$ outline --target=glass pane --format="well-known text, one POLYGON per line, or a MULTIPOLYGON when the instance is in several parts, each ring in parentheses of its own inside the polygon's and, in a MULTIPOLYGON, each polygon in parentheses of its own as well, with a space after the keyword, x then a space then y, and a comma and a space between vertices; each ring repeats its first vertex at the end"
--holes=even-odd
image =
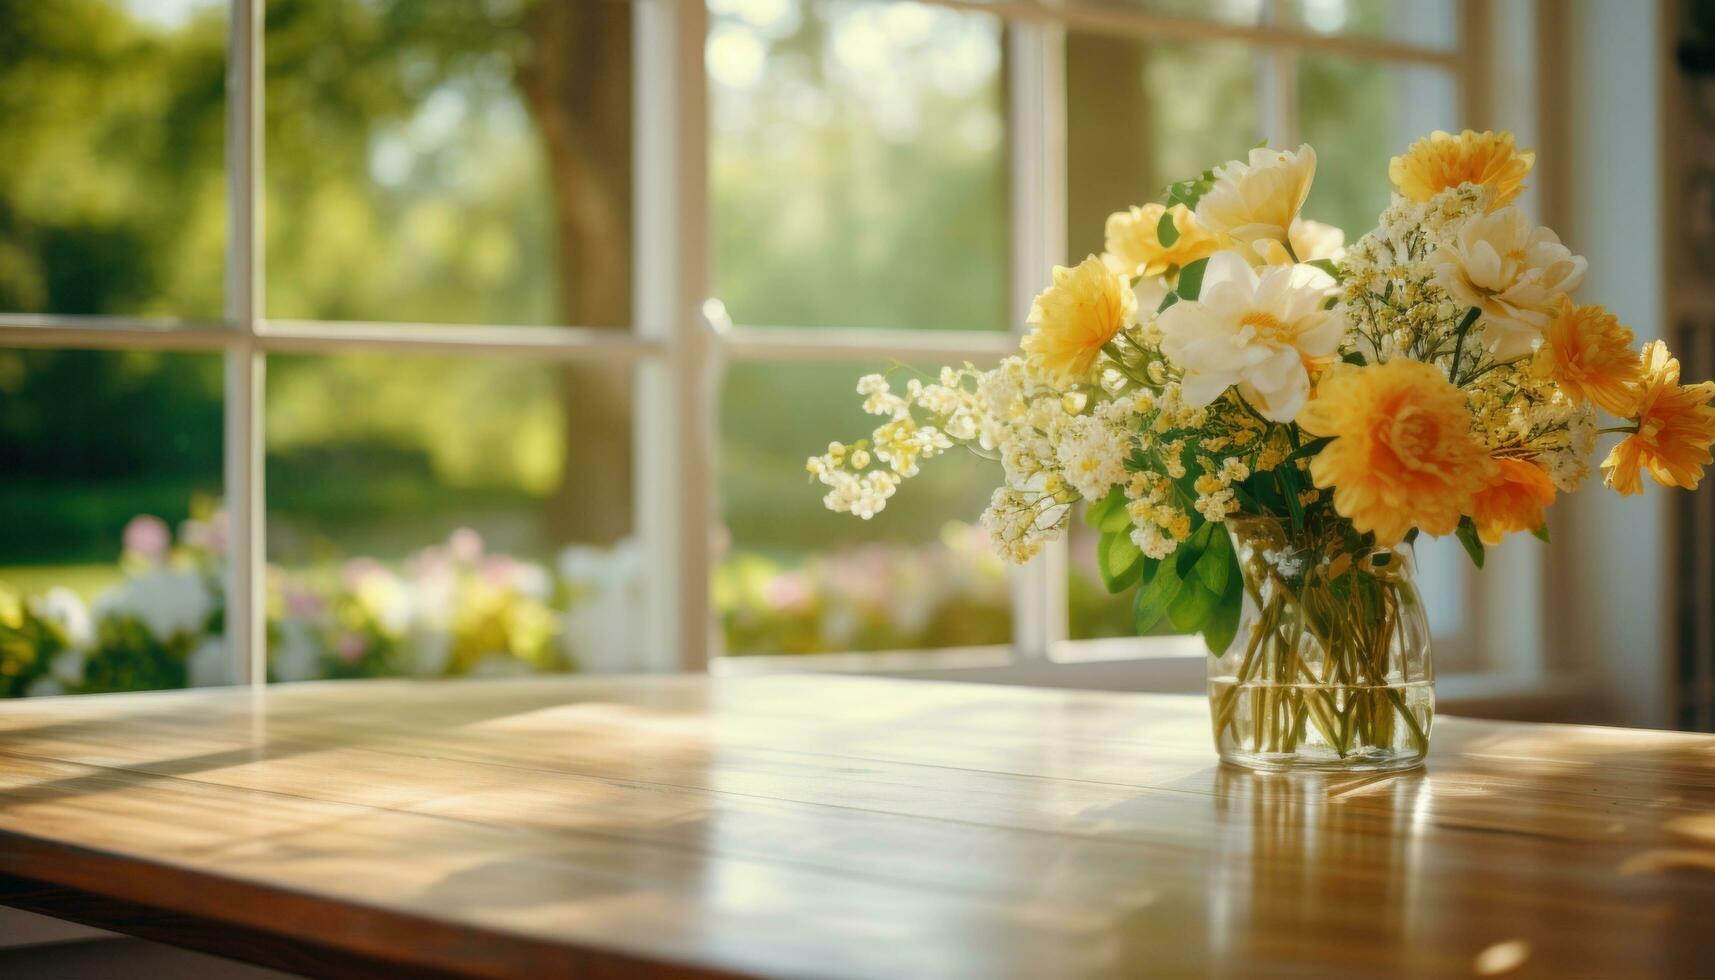
POLYGON ((0 697, 170 688, 222 682, 231 676, 223 629, 222 538, 218 515, 222 468, 222 362, 219 355, 0 349, 0 541, 0 697))
POLYGON ((1004 565, 990 550, 976 522, 1000 478, 998 466, 957 450, 923 463, 921 474, 906 481, 884 510, 869 521, 826 511, 821 502, 824 489, 803 475, 805 458, 823 451, 831 439, 849 442, 868 436, 878 420, 862 413, 854 382, 866 369, 854 364, 802 366, 736 365, 728 373, 721 402, 720 471, 723 517, 729 539, 715 576, 715 602, 724 627, 727 654, 780 654, 970 646, 1008 642, 1011 636, 1008 579, 1004 565))
POLYGON ((472 323, 623 325, 630 319, 630 5, 621 3, 426 4, 413 0, 374 0, 362 3, 268 0, 265 38, 268 230, 267 309, 274 317, 472 323))
POLYGON ((1068 36, 1067 67, 1068 106, 1069 242, 1072 259, 1102 252, 1105 221, 1109 213, 1159 198, 1168 183, 1190 177, 1213 165, 1244 156, 1263 131, 1257 108, 1257 57, 1254 49, 1234 43, 1147 44, 1134 39, 1073 33, 1068 36))
POLYGON ((744 324, 1006 330, 1007 221, 1000 19, 915 3, 718 0, 713 4, 707 55, 710 84, 715 287, 737 322, 744 324))
POLYGON ((12 3, 0 10, 0 212, 0 312, 169 316, 212 320, 222 315, 226 208, 223 163, 226 20, 224 0, 80 0, 76 2, 12 3))
POLYGON ((1300 59, 1298 79, 1302 137, 1317 148, 1317 174, 1305 211, 1305 216, 1344 228, 1348 244, 1375 226, 1377 216, 1389 205, 1392 189, 1387 173, 1389 158, 1403 152, 1410 142, 1436 129, 1458 130, 1457 91, 1453 75, 1439 69, 1396 66, 1373 62, 1310 56, 1300 59))
POLYGON ((270 615, 270 676, 274 681, 401 675, 427 676, 642 669, 634 625, 641 616, 642 587, 637 547, 631 540, 629 398, 612 396, 628 379, 610 367, 542 364, 518 359, 449 359, 373 356, 270 357, 267 399, 268 540, 270 615))
POLYGON ((1449 48, 1454 46, 1457 34, 1457 16, 1453 0, 1288 0, 1289 25, 1318 34, 1363 36, 1402 42, 1424 47, 1449 48))

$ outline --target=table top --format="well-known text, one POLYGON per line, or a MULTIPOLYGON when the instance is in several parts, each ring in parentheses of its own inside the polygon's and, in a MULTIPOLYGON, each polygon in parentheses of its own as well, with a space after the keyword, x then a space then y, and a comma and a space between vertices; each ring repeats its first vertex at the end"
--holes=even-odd
MULTIPOLYGON (((1649 975, 1706 971, 1715 900, 1715 736, 1438 719, 1428 769, 1397 775, 1260 775, 1216 764, 1204 699, 825 676, 370 681, 283 686, 262 694, 232 690, 57 698, 0 704, 0 874, 192 923, 187 944, 226 927, 374 962, 471 975, 715 974, 852 977, 1359 974, 1649 975)), ((84 920, 129 928, 86 904, 84 920)))

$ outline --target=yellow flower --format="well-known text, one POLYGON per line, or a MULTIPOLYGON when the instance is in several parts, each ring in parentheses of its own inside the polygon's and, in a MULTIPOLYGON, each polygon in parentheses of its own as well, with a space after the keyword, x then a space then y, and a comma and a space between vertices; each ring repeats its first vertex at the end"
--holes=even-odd
POLYGON ((1107 218, 1104 260, 1116 273, 1128 277, 1156 277, 1165 274, 1170 267, 1181 267, 1213 253, 1220 246, 1217 238, 1199 227, 1192 212, 1181 204, 1166 208, 1157 202, 1112 214, 1107 218), (1164 215, 1169 215, 1178 236, 1170 246, 1160 242, 1159 225, 1164 215))
POLYGON ((1382 364, 1359 367, 1337 365, 1324 375, 1315 394, 1298 416, 1298 424, 1311 434, 1336 437, 1311 462, 1311 474, 1317 486, 1334 490, 1334 507, 1361 531, 1374 532, 1378 545, 1397 544, 1414 525, 1431 535, 1449 534, 1472 507, 1474 496, 1492 481, 1496 464, 1473 434, 1465 396, 1433 365, 1399 358, 1382 364))
MULTIPOLYGON (((1289 230, 1288 240, 1299 262, 1307 263, 1323 259, 1339 262, 1345 255, 1345 234, 1342 229, 1319 222, 1299 219, 1293 222, 1289 230)), ((1266 264, 1275 265, 1292 263, 1292 257, 1281 242, 1269 239, 1253 243, 1260 260, 1266 264)))
POLYGON ((1058 267, 1053 270, 1053 284, 1036 297, 1027 322, 1034 328, 1020 344, 1034 367, 1064 385, 1087 381, 1101 348, 1136 318, 1136 297, 1128 283, 1093 255, 1074 268, 1058 267))
POLYGON ((1495 210, 1513 201, 1523 191, 1525 179, 1534 164, 1535 152, 1517 150, 1513 133, 1465 130, 1458 136, 1439 130, 1411 145, 1404 155, 1391 158, 1388 176, 1406 198, 1425 203, 1438 192, 1467 183, 1483 185, 1490 193, 1488 210, 1495 210))
POLYGON ((1642 381, 1643 369, 1639 355, 1630 348, 1633 334, 1602 306, 1576 306, 1563 296, 1558 315, 1543 328, 1544 343, 1535 356, 1532 366, 1533 374, 1540 378, 1550 378, 1575 402, 1590 402, 1616 416, 1627 417, 1631 415, 1636 397, 1635 387, 1642 381))
POLYGON ((1708 403, 1715 397, 1715 382, 1704 382, 1694 385, 1679 385, 1680 366, 1660 340, 1645 345, 1643 356, 1645 377, 1636 390, 1637 398, 1633 411, 1639 430, 1614 447, 1602 465, 1606 484, 1625 496, 1642 492, 1641 470, 1646 469, 1661 486, 1696 489, 1711 458, 1711 446, 1715 444, 1715 408, 1708 403))
POLYGON ((1533 531, 1543 525, 1544 511, 1554 500, 1556 489, 1548 474, 1540 465, 1524 460, 1504 458, 1498 460, 1494 479, 1475 496, 1472 515, 1480 539, 1487 545, 1498 545, 1506 534, 1519 531, 1533 531))
POLYGON ((1316 153, 1307 143, 1293 151, 1279 151, 1263 148, 1252 149, 1247 161, 1231 161, 1215 169, 1215 185, 1200 199, 1196 209, 1196 220, 1209 232, 1249 244, 1265 239, 1285 241, 1309 193, 1316 169, 1316 153))

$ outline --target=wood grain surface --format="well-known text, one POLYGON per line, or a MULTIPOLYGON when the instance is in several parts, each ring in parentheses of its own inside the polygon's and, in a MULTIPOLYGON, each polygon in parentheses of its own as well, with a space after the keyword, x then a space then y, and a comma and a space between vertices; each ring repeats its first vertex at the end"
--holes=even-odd
POLYGON ((859 977, 1316 976, 1367 975, 1645 976, 1715 974, 1715 738, 1701 735, 1439 719, 1428 768, 1403 775, 1261 776, 1216 764, 1204 699, 820 676, 684 677, 290 684, 266 692, 204 691, 30 700, 0 706, 0 901, 317 975, 731 975, 859 977))

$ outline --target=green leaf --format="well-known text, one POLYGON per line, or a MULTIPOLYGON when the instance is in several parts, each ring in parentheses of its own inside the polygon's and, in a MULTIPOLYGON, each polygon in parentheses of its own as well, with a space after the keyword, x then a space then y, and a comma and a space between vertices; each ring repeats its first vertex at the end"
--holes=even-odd
POLYGON ((1179 295, 1174 292, 1169 292, 1163 299, 1157 309, 1158 314, 1168 309, 1180 301, 1179 295))
POLYGON ((1550 534, 1548 525, 1545 523, 1532 531, 1533 535, 1545 543, 1550 543, 1550 534))
POLYGON ((1185 633, 1200 632, 1220 603, 1220 597, 1194 580, 1188 580, 1169 606, 1169 618, 1175 629, 1185 633))
POLYGON ((1171 563, 1161 562, 1155 566, 1154 572, 1144 587, 1138 590, 1134 603, 1134 625, 1137 635, 1146 635, 1156 626, 1179 595, 1183 584, 1171 563))
POLYGON ((1369 362, 1362 354, 1356 351, 1348 351, 1341 356, 1342 362, 1356 366, 1366 366, 1369 362))
POLYGON ((1220 602, 1208 618, 1203 629, 1203 635, 1206 646, 1212 654, 1219 655, 1225 652, 1236 635, 1243 604, 1243 589, 1235 571, 1221 597, 1220 602))
POLYGON ((1476 568, 1480 569, 1484 566, 1485 554, 1485 548, 1478 535, 1474 523, 1470 517, 1466 516, 1461 519, 1456 531, 1457 537, 1476 568))
POLYGON ((1189 578, 1210 542, 1212 524, 1205 522, 1185 541, 1180 544, 1175 554, 1175 571, 1181 579, 1189 578))
POLYGON ((1126 501, 1122 488, 1117 486, 1109 490, 1108 494, 1100 500, 1090 502, 1084 513, 1084 520, 1087 526, 1100 530, 1118 530, 1130 522, 1125 513, 1126 501), (1117 526, 1110 527, 1110 522, 1114 520, 1116 512, 1121 523, 1117 526))
POLYGON ((1306 443, 1296 449, 1288 456, 1288 460, 1295 460, 1315 455, 1334 440, 1334 436, 1318 437, 1306 443))
POLYGON ((1175 291, 1181 298, 1195 300, 1199 297, 1203 277, 1208 263, 1208 258, 1204 257, 1188 264, 1181 270, 1175 291))
POLYGON ((1420 529, 1416 527, 1412 527, 1405 536, 1404 540, 1407 545, 1414 545, 1420 534, 1420 529))
POLYGON ((1225 526, 1217 527, 1212 523, 1204 526, 1214 529, 1205 552, 1196 567, 1199 580, 1204 586, 1217 595, 1224 595, 1230 579, 1238 575, 1237 561, 1225 526))
POLYGON ((1179 233, 1173 219, 1172 211, 1164 211, 1158 222, 1157 229, 1158 241, 1162 247, 1171 247, 1179 237, 1179 233))
POLYGON ((1102 533, 1097 548, 1097 562, 1099 571, 1104 584, 1110 594, 1117 594, 1130 588, 1137 583, 1143 569, 1143 555, 1130 538, 1129 533, 1123 532, 1102 533))
POLYGON ((1340 271, 1337 265, 1330 259, 1323 258, 1304 263, 1320 269, 1326 272, 1338 281, 1341 277, 1340 271))

